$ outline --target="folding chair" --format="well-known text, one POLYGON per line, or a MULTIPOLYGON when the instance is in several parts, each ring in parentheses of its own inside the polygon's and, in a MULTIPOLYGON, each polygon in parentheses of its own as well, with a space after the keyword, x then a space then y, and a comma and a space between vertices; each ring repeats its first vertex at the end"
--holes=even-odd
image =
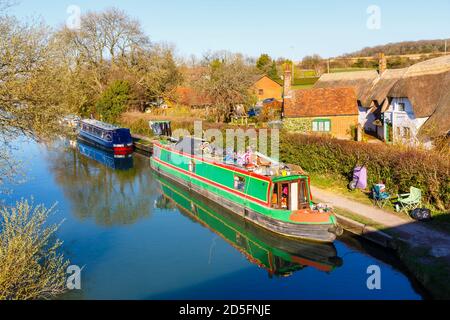
POLYGON ((399 212, 403 211, 407 213, 419 207, 422 203, 422 192, 420 189, 413 187, 410 188, 410 193, 406 194, 399 195, 398 197, 398 201, 399 207, 397 207, 397 212, 399 212))
POLYGON ((387 202, 390 200, 391 196, 389 193, 381 191, 381 186, 379 185, 375 185, 372 190, 372 195, 374 202, 374 204, 380 208, 384 208, 387 202))

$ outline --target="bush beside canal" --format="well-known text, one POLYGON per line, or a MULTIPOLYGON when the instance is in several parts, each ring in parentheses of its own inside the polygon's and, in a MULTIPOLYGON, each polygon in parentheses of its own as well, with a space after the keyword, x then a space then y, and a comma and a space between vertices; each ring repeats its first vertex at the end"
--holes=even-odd
POLYGON ((280 153, 282 161, 299 165, 309 172, 313 173, 337 175, 337 178, 351 180, 353 168, 357 165, 366 165, 368 169, 368 181, 370 186, 381 181, 385 182, 390 192, 394 194, 408 192, 411 185, 420 188, 424 194, 423 201, 429 206, 440 211, 450 211, 450 156, 446 154, 409 148, 404 148, 382 144, 370 144, 339 140, 326 137, 314 136, 308 136, 297 134, 285 134, 281 139, 280 153))
POLYGON ((34 207, 23 199, 12 208, 0 207, 0 300, 24 300, 47 299, 53 298, 65 292, 66 288, 66 269, 69 263, 59 251, 62 243, 54 237, 59 225, 47 225, 47 220, 52 210, 41 206, 34 207))

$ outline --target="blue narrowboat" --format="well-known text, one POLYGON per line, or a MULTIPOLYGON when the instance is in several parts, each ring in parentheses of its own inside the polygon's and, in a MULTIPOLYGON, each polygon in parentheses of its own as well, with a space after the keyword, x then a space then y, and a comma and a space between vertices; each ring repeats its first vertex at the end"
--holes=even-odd
POLYGON ((116 154, 124 155, 133 153, 133 140, 129 129, 122 128, 92 119, 81 120, 80 127, 79 138, 96 146, 108 150, 112 150, 116 154))

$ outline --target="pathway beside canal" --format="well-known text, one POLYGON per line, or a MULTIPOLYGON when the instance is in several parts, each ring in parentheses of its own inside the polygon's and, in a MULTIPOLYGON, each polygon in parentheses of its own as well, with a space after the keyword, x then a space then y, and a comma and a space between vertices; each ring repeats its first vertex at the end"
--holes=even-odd
MULTIPOLYGON (((342 210, 358 218, 346 219, 349 217, 341 217, 351 222, 354 220, 356 224, 360 223, 363 231, 366 227, 375 233, 380 232, 374 239, 387 238, 392 237, 392 241, 396 244, 398 254, 405 264, 410 270, 435 297, 440 298, 450 298, 450 293, 446 285, 450 279, 450 235, 432 228, 424 223, 418 222, 411 219, 403 214, 381 209, 377 207, 364 204, 329 191, 312 186, 311 190, 316 200, 326 203, 331 204, 334 208, 342 210)), ((373 237, 370 231, 367 238, 373 237)))
POLYGON ((364 204, 347 198, 342 196, 316 187, 312 187, 312 192, 315 198, 323 202, 328 203, 335 207, 372 221, 384 227, 386 232, 390 234, 394 234, 401 240, 406 242, 410 245, 415 247, 422 246, 432 246, 432 254, 436 257, 449 257, 450 261, 450 235, 445 234, 430 227, 423 223, 415 221, 407 217, 402 213, 397 213, 381 209, 377 207, 364 204))

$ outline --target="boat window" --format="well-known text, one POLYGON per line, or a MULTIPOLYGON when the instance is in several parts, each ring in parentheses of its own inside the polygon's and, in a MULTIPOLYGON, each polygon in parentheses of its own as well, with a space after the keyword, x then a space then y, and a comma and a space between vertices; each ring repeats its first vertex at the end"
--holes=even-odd
POLYGON ((301 179, 299 183, 299 208, 301 209, 305 209, 309 207, 309 197, 307 189, 307 184, 306 180, 302 179, 301 179))
POLYGON ((278 199, 279 201, 278 192, 278 184, 275 184, 274 186, 274 190, 272 196, 272 207, 277 208, 279 208, 279 203, 278 199))
POLYGON ((246 181, 244 177, 239 176, 235 176, 234 183, 234 187, 235 189, 240 191, 245 192, 245 185, 246 181))
POLYGON ((273 192, 271 200, 271 204, 272 208, 284 210, 298 210, 305 209, 309 208, 309 197, 307 185, 307 181, 303 179, 292 181, 285 183, 276 183, 274 186, 273 192))
POLYGON ((156 147, 153 150, 153 157, 156 159, 160 159, 161 155, 161 149, 156 147))

